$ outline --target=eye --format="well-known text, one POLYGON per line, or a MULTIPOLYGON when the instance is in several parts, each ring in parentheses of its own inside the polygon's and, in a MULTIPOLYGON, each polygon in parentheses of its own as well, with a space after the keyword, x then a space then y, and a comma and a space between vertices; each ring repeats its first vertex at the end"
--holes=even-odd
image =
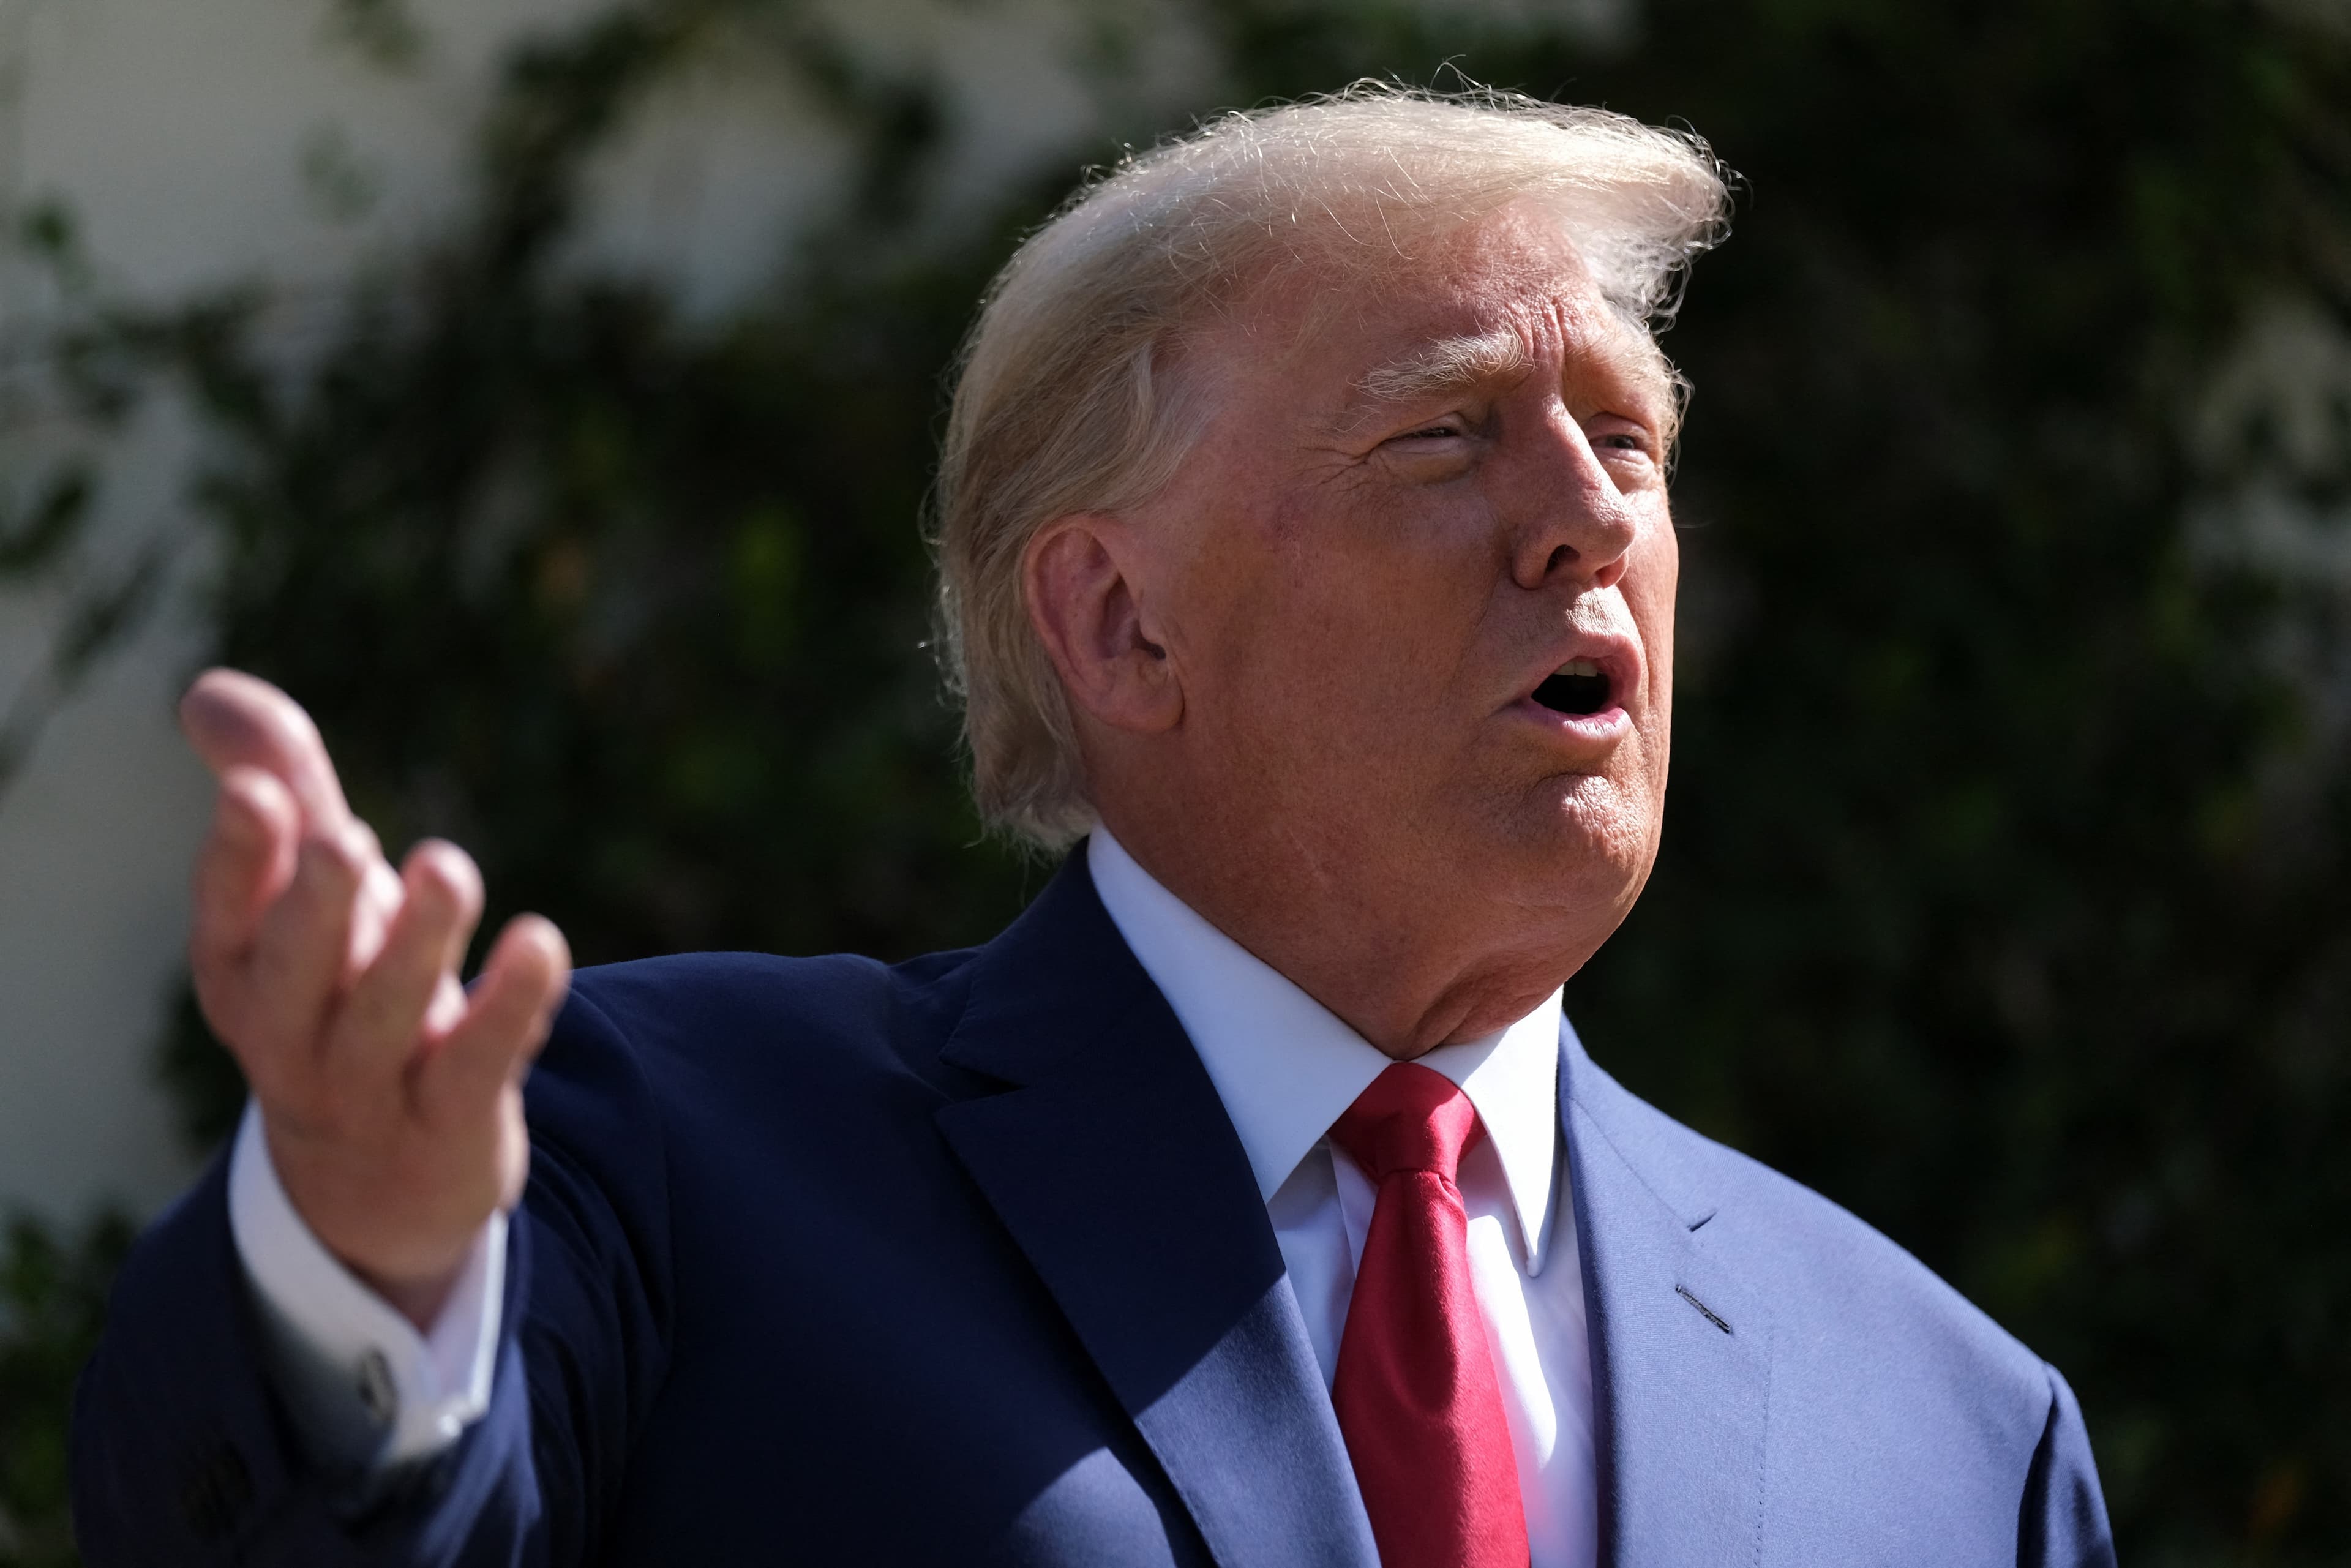
POLYGON ((1498 436, 1490 409, 1456 405, 1415 413, 1400 411, 1415 423, 1388 427, 1394 432, 1379 437, 1369 455, 1400 482, 1414 484, 1444 483, 1473 470, 1498 436))
POLYGON ((1616 416, 1603 416, 1587 423, 1587 439, 1594 452, 1604 458, 1632 457, 1655 461, 1657 455, 1655 439, 1647 427, 1635 421, 1616 416))

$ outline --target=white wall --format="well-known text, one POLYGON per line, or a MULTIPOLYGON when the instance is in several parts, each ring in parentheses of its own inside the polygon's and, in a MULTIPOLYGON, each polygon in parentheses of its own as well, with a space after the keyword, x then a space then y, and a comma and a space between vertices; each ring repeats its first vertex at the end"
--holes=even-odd
MULTIPOLYGON (((172 689, 191 651, 184 623, 159 628, 127 656, 104 668, 48 728, 34 760, 0 807, 0 1208, 23 1204, 66 1217, 108 1198, 144 1208, 170 1194, 188 1170, 150 1065, 184 930, 186 867, 208 804, 202 771, 177 743, 167 721, 172 689)), ((0 622, 19 632, 38 626, 41 606, 0 604, 0 622)))

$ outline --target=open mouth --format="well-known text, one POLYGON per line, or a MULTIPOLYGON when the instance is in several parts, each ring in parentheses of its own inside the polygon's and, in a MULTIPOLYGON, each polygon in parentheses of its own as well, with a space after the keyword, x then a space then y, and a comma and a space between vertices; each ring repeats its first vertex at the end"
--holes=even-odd
POLYGON ((1585 717, 1602 711, 1609 703, 1612 681, 1599 664, 1592 660, 1577 659, 1568 663, 1541 682, 1531 695, 1538 705, 1559 713, 1585 717))

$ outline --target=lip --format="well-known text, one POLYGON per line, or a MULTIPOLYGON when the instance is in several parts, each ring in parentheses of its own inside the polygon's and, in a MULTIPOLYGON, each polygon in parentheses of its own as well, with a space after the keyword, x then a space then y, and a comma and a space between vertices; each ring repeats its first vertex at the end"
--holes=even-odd
POLYGON ((1507 711, 1512 717, 1532 724, 1582 750, 1605 750, 1631 737, 1634 727, 1629 714, 1620 706, 1613 704, 1590 715, 1567 715, 1546 707, 1529 697, 1512 705, 1507 711))
POLYGON ((1516 718, 1530 722, 1581 749, 1608 748, 1628 737, 1633 732, 1633 721, 1623 698, 1640 690, 1643 662, 1638 643, 1624 635, 1580 633, 1545 648, 1542 664, 1524 674, 1516 695, 1502 711, 1516 718), (1611 701, 1591 715, 1570 715, 1547 707, 1535 700, 1534 694, 1543 682, 1566 664, 1580 659, 1595 663, 1609 681, 1611 701))

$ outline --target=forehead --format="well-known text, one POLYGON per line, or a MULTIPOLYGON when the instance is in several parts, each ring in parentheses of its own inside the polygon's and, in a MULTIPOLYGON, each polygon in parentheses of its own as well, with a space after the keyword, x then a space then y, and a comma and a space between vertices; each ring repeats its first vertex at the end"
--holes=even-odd
POLYGON ((1609 306, 1560 214, 1523 204, 1423 238, 1417 244, 1363 242, 1339 248, 1334 259, 1296 262, 1261 281, 1228 317, 1219 336, 1251 381, 1300 411, 1342 424, 1354 413, 1472 383, 1514 381, 1541 368, 1617 399, 1665 405, 1671 398, 1667 364, 1647 336, 1609 306))

